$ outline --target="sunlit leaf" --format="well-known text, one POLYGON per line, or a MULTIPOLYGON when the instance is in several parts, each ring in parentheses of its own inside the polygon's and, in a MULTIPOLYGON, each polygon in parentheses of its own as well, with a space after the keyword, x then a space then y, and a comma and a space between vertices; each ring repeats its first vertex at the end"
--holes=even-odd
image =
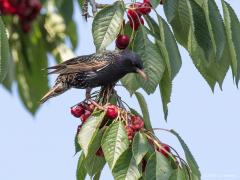
POLYGON ((127 148, 128 150, 129 143, 128 139, 124 126, 122 122, 113 122, 108 128, 104 134, 102 141, 102 147, 104 154, 106 160, 109 165, 110 169, 113 169, 117 161, 122 154, 127 148))
POLYGON ((119 33, 123 20, 124 10, 123 12, 123 7, 122 2, 118 1, 114 3, 114 4, 103 9, 97 13, 93 21, 92 30, 94 41, 97 51, 104 50, 116 37, 119 33))

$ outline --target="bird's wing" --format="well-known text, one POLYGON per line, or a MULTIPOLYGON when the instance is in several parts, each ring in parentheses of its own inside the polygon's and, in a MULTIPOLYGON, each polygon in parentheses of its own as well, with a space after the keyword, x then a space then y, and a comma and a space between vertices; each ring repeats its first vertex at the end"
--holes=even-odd
POLYGON ((54 70, 48 73, 49 74, 65 74, 81 72, 94 71, 98 71, 96 70, 102 69, 106 67, 111 64, 112 60, 111 62, 106 56, 102 55, 98 55, 92 54, 94 55, 82 56, 77 57, 66 61, 58 65, 47 68, 47 69, 52 70, 54 70))

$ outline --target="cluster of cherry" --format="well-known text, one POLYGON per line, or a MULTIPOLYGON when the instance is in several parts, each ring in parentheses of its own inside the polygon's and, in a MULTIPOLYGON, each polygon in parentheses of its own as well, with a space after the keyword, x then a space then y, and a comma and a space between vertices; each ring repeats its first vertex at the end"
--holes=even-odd
POLYGON ((40 11, 42 7, 42 6, 39 0, 0 0, 0 14, 7 15, 16 15, 18 16, 21 27, 24 32, 29 32, 31 28, 31 24, 33 21, 36 18, 40 11))
MULTIPOLYGON (((74 117, 79 118, 82 122, 82 124, 78 126, 77 133, 78 134, 81 130, 82 125, 84 124, 91 115, 95 108, 95 105, 91 103, 82 102, 78 104, 71 108, 71 113, 74 117)), ((126 122, 125 129, 128 136, 129 141, 132 142, 133 139, 136 132, 143 130, 144 126, 144 122, 141 117, 140 117, 136 115, 130 115, 130 117, 126 122)), ((121 110, 118 106, 112 105, 108 105, 106 108, 106 118, 110 120, 113 120, 119 117, 120 112, 121 114, 121 110)), ((168 145, 161 143, 161 148, 156 146, 156 150, 162 154, 166 157, 168 157, 170 152, 170 149, 168 145)), ((105 155, 104 154, 101 147, 94 153, 98 156, 102 157, 105 155)), ((153 146, 155 147, 153 139, 149 139, 149 143, 153 146)), ((143 165, 144 167, 144 161, 143 163, 142 161, 143 165)))
MULTIPOLYGON (((150 0, 143 0, 143 2, 137 2, 132 4, 128 7, 127 16, 129 20, 129 24, 130 26, 133 30, 137 30, 141 24, 144 25, 144 20, 142 17, 142 15, 148 15, 151 11, 152 7, 150 3, 150 0)), ((119 35, 116 40, 116 46, 120 49, 124 49, 128 47, 129 43, 130 40, 128 35, 126 35, 122 34, 124 35, 119 35)), ((162 0, 160 0, 160 4, 163 4, 164 1, 162 0)))

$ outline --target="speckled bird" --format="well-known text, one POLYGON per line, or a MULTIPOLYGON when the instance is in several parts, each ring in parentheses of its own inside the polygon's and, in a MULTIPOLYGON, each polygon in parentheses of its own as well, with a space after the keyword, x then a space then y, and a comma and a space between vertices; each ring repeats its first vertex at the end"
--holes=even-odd
POLYGON ((57 78, 54 86, 50 90, 40 101, 42 103, 55 96, 59 95, 63 93, 71 88, 86 89, 86 98, 89 98, 90 93, 91 89, 97 87, 102 86, 113 85, 120 79, 129 73, 139 73, 145 80, 147 77, 143 70, 143 64, 139 56, 133 52, 126 50, 116 50, 112 51, 105 51, 88 55, 80 56, 73 58, 55 66, 47 68, 49 70, 53 70, 47 74, 60 74, 57 78))

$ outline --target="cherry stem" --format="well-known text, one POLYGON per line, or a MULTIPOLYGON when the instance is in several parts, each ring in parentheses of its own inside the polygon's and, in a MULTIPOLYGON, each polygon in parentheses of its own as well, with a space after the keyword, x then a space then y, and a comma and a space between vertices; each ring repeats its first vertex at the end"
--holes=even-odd
POLYGON ((172 132, 170 130, 162 128, 153 128, 154 131, 159 130, 168 132, 172 132))

